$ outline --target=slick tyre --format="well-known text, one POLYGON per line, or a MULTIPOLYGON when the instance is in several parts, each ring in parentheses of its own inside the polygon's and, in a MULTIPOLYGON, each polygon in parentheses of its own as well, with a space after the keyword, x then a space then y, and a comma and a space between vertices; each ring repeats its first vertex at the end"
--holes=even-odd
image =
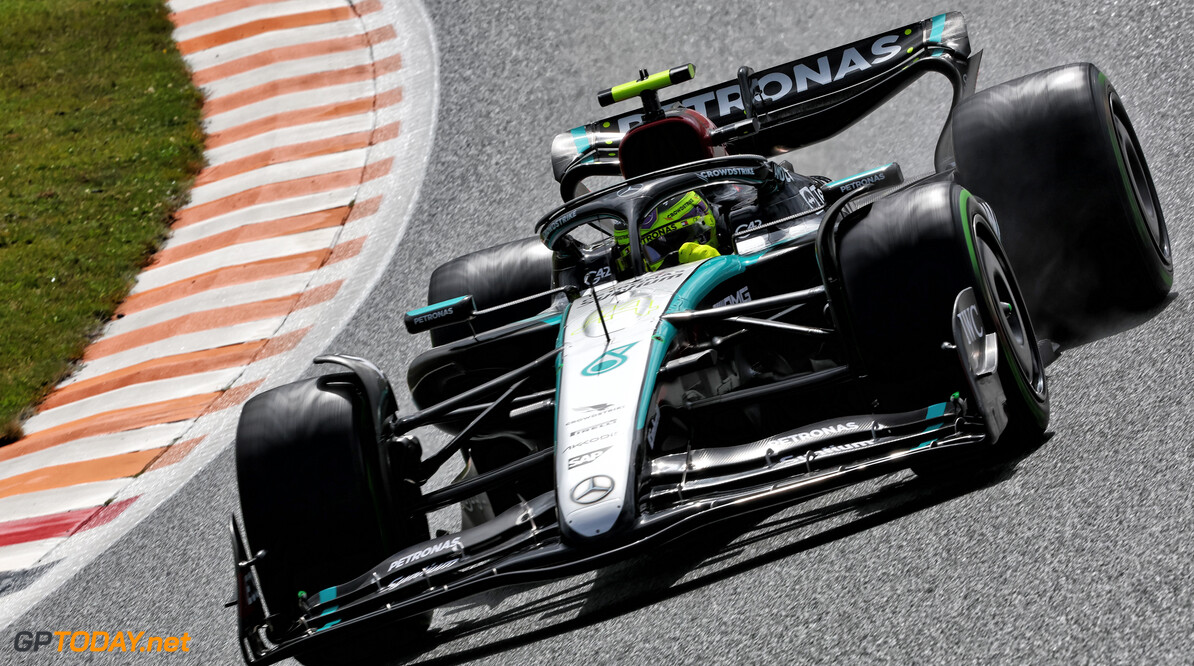
MULTIPOLYGON (((552 254, 536 236, 499 245, 453 259, 437 268, 432 274, 428 291, 428 303, 432 304, 464 295, 472 295, 476 310, 482 310, 549 290, 552 282, 552 254)), ((543 297, 477 317, 470 326, 466 323, 434 329, 430 333, 432 345, 438 346, 467 337, 472 331, 481 332, 533 316, 551 305, 551 297, 543 297)))
POLYGON ((1007 401, 1008 427, 1000 439, 1040 438, 1049 421, 1049 397, 1043 365, 1028 310, 997 235, 991 213, 981 201, 951 181, 939 181, 916 186, 877 201, 858 218, 847 219, 839 250, 840 265, 854 336, 883 411, 914 409, 945 401, 956 391, 969 393, 957 352, 942 345, 953 341, 952 318, 954 302, 961 289, 974 288, 986 333, 995 333, 999 347, 998 372, 1007 401))
POLYGON ((1169 236, 1155 187, 1143 151, 1123 103, 1103 72, 1090 63, 1080 63, 1043 71, 984 90, 960 104, 951 116, 958 181, 998 212, 1001 240, 1020 280, 1028 306, 1043 337, 1068 344, 1090 340, 1162 302, 1172 286, 1173 268, 1169 236))
MULTIPOLYGON (((266 552, 255 567, 265 602, 274 619, 270 622, 270 639, 276 642, 292 634, 299 614, 300 593, 311 595, 359 576, 399 549, 428 538, 425 517, 398 522, 387 507, 378 469, 371 469, 363 453, 365 444, 374 442, 372 418, 351 372, 302 380, 264 392, 245 403, 237 429, 236 464, 243 519, 251 552, 266 552)), ((430 617, 418 617, 399 625, 397 633, 414 637, 426 629, 430 617)), ((313 655, 303 663, 341 663, 313 655)))

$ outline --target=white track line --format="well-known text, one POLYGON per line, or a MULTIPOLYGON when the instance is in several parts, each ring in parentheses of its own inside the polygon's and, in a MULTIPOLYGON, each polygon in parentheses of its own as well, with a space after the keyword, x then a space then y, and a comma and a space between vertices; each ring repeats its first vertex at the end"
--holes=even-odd
POLYGON ((311 157, 267 166, 241 174, 234 178, 228 178, 192 189, 190 206, 196 206, 230 196, 260 186, 323 175, 363 167, 367 157, 367 149, 362 148, 311 157))
POLYGON ((354 18, 347 20, 275 31, 257 35, 218 47, 190 54, 185 57, 192 70, 196 72, 239 59, 275 49, 364 34, 360 22, 354 18))
POLYGON ((96 459, 167 446, 180 437, 189 426, 190 421, 149 426, 139 429, 78 439, 8 460, 0 462, 0 480, 48 467, 96 459))
POLYGON ((110 499, 128 482, 128 477, 106 481, 101 481, 45 490, 2 498, 0 498, 0 521, 7 522, 48 515, 79 509, 101 506, 110 499))
POLYGON ((64 537, 53 538, 9 545, 0 547, 0 572, 18 571, 26 569, 35 564, 56 546, 67 539, 64 537))
POLYGON ((85 363, 72 379, 72 383, 159 358, 258 340, 271 338, 286 317, 276 317, 215 329, 176 336, 107 356, 85 363))
POLYGON ((316 11, 340 9, 345 7, 345 0, 291 0, 287 1, 263 4, 224 14, 176 28, 174 32, 174 39, 180 43, 209 34, 237 27, 250 22, 316 11))
POLYGON ((350 187, 265 203, 243 208, 195 223, 176 230, 165 246, 167 248, 251 224, 281 219, 345 206, 354 201, 358 187, 350 187))
POLYGON ((340 226, 295 234, 278 238, 268 239, 235 245, 145 271, 139 275, 137 282, 131 293, 135 294, 197 276, 217 269, 270 259, 283 257, 331 247, 340 231, 340 226))
POLYGON ((133 384, 65 404, 39 413, 27 420, 23 427, 26 434, 32 434, 51 428, 97 415, 122 409, 226 390, 243 372, 243 367, 236 367, 197 373, 133 384))
POLYGON ((209 100, 215 100, 228 95, 281 80, 306 75, 370 65, 373 61, 369 48, 366 46, 360 49, 321 55, 300 59, 284 61, 254 69, 205 84, 201 87, 209 100))
POLYGON ((277 147, 300 144, 341 135, 372 130, 375 126, 372 112, 274 130, 216 148, 208 150, 206 154, 209 166, 216 166, 229 161, 264 152, 277 147))
POLYGON ((244 304, 303 292, 315 271, 300 273, 204 291, 148 309, 130 314, 109 323, 105 329, 105 335, 110 337, 173 319, 191 313, 244 304))
POLYGON ((204 121, 204 126, 208 133, 215 133, 262 118, 286 112, 374 97, 374 81, 370 78, 343 84, 328 86, 313 90, 280 95, 272 98, 206 117, 204 121))

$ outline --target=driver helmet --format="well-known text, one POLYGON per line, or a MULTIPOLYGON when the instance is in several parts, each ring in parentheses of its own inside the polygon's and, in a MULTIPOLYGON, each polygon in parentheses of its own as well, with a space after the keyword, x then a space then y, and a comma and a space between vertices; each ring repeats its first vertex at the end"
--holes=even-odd
MULTIPOLYGON (((716 219, 711 205, 694 190, 664 201, 641 220, 638 225, 644 265, 647 271, 655 271, 662 267, 717 255, 716 219)), ((617 269, 624 271, 630 267, 631 256, 629 231, 626 224, 619 221, 614 226, 615 253, 617 269)))

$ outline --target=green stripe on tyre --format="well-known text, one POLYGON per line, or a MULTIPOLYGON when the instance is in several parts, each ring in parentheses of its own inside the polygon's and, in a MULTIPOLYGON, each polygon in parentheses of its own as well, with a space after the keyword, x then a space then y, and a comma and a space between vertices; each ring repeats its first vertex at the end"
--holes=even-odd
MULTIPOLYGON (((1037 401, 1036 397, 1006 344, 1000 344, 1000 351, 1012 373, 1018 389, 1024 398, 1038 423, 1042 423, 1046 420, 1046 416, 1037 401)), ((970 217, 968 211, 968 204, 972 194, 963 187, 959 199, 959 207, 965 240, 976 279, 981 289, 985 285, 985 281, 982 270, 977 257, 974 235, 971 230, 970 217)))

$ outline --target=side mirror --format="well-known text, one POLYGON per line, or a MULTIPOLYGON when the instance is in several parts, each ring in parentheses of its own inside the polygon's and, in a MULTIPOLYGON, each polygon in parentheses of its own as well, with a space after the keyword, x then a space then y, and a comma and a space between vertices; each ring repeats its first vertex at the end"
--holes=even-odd
POLYGON ((447 300, 405 313, 404 324, 408 332, 414 334, 449 325, 467 321, 473 317, 476 311, 474 303, 471 295, 466 295, 447 300))

